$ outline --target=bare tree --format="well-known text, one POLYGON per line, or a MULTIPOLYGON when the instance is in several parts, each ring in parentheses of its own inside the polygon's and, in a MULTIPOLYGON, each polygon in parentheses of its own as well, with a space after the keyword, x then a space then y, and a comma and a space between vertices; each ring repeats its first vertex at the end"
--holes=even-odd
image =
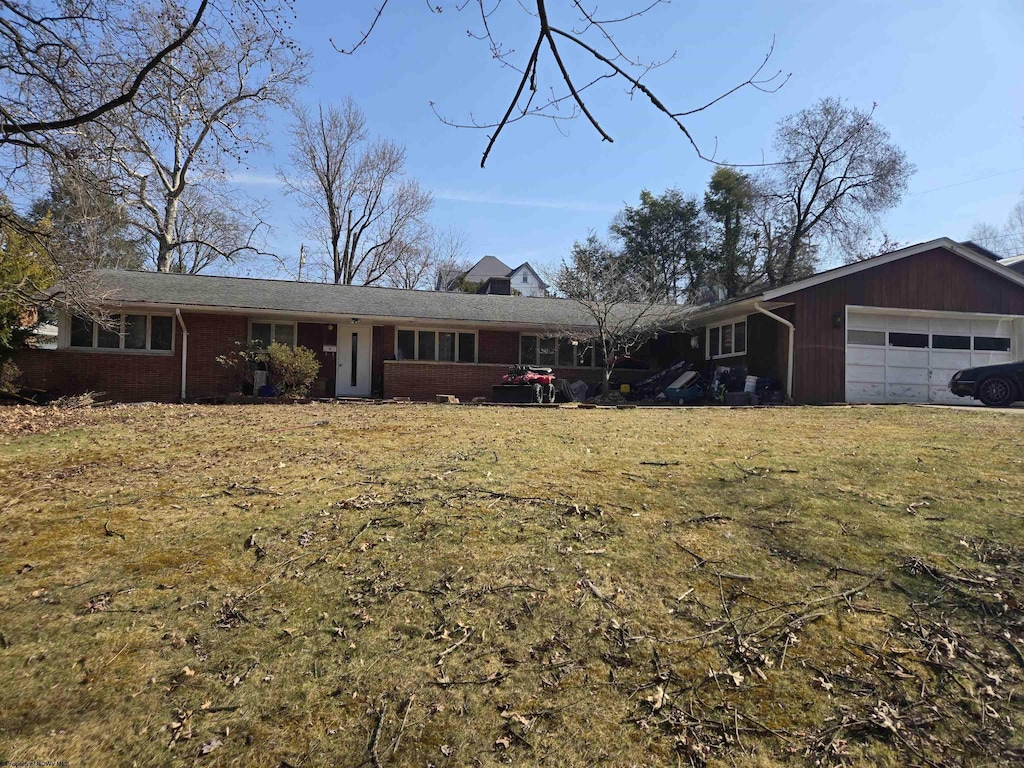
POLYGON ((875 121, 873 113, 844 105, 839 99, 829 98, 780 121, 774 142, 780 161, 765 171, 757 182, 756 193, 761 199, 754 207, 754 214, 760 218, 765 276, 769 285, 778 285, 792 280, 814 265, 817 248, 826 243, 854 253, 877 226, 877 216, 895 206, 900 200, 915 169, 902 150, 891 141, 888 132, 875 121))
POLYGON ((1024 255, 1024 199, 1020 199, 1011 210, 1004 225, 1000 227, 987 222, 976 224, 971 230, 968 237, 972 241, 1005 258, 1024 255))
MULTIPOLYGON (((275 26, 248 19, 234 26, 208 20, 182 47, 153 69, 130 108, 115 110, 97 121, 88 133, 95 147, 103 153, 114 188, 129 203, 135 225, 152 239, 156 252, 154 262, 159 271, 170 271, 177 263, 207 266, 217 259, 229 259, 258 250, 252 238, 240 240, 237 231, 246 224, 228 219, 228 200, 237 196, 226 185, 227 162, 239 163, 263 146, 262 122, 268 106, 284 104, 304 79, 304 58, 275 26), (227 225, 228 231, 216 232, 211 220, 198 227, 197 222, 212 211, 226 212, 215 219, 227 225), (190 256, 175 255, 183 246, 193 250, 190 256), (180 240, 181 231, 188 231, 189 241, 180 240)), ((183 20, 172 12, 143 9, 135 15, 131 30, 140 46, 173 33, 183 20)))
POLYGON ((369 142, 363 111, 349 98, 339 107, 320 105, 315 113, 299 108, 292 131, 291 169, 278 172, 288 191, 302 201, 311 213, 305 223, 311 235, 319 239, 327 251, 335 283, 348 284, 359 282, 368 285, 382 281, 397 264, 424 248, 429 232, 424 220, 433 203, 432 195, 405 175, 405 148, 383 139, 369 142))
POLYGON ((387 271, 382 282, 391 287, 406 289, 420 289, 434 286, 439 270, 457 262, 462 258, 465 248, 465 236, 455 229, 441 230, 429 228, 427 232, 417 235, 396 254, 398 257, 387 271))
MULTIPOLYGON (((109 128, 153 103, 154 89, 167 92, 167 76, 159 87, 153 84, 161 72, 175 71, 188 56, 186 46, 199 46, 205 56, 211 48, 197 39, 219 33, 223 38, 255 28, 273 29, 283 52, 293 47, 284 34, 292 15, 292 0, 4 0, 0 5, 0 183, 5 196, 34 199, 41 182, 56 177, 66 178, 87 166, 88 189, 82 188, 93 211, 108 206, 103 200, 117 200, 112 222, 130 209, 120 206, 121 195, 111 196, 109 153, 126 151, 109 128), (159 18, 163 24, 147 24, 148 18, 159 18)), ((63 300, 83 311, 97 310, 99 300, 84 270, 101 261, 64 246, 58 228, 46 228, 39 219, 22 218, 8 208, 0 211, 2 222, 26 232, 40 244, 37 257, 47 263, 44 272, 63 285, 63 300)), ((81 224, 86 235, 100 234, 100 218, 89 213, 90 219, 81 224)), ((129 164, 134 174, 142 165, 137 159, 129 164)), ((239 128, 228 120, 228 131, 239 128)))
POLYGON ((602 393, 607 395, 610 380, 617 358, 628 355, 660 332, 685 330, 686 310, 679 304, 665 304, 664 287, 659 275, 659 264, 653 257, 647 269, 638 269, 635 259, 626 260, 592 232, 585 241, 574 243, 569 262, 564 261, 548 279, 554 291, 579 305, 580 323, 548 330, 547 336, 569 339, 577 347, 591 350, 603 367, 602 393))
MULTIPOLYGON (((458 122, 442 116, 431 102, 437 116, 448 125, 482 129, 491 132, 480 163, 483 168, 503 128, 532 116, 561 121, 584 116, 603 141, 614 141, 586 102, 587 91, 608 81, 625 86, 629 99, 638 96, 678 127, 699 158, 715 162, 715 152, 705 152, 683 121, 707 109, 740 90, 748 88, 767 93, 776 92, 789 79, 780 72, 770 75, 763 74, 774 48, 774 39, 765 57, 749 78, 728 88, 704 104, 685 110, 672 109, 643 81, 647 75, 674 59, 674 53, 662 60, 648 60, 626 53, 615 40, 615 30, 644 16, 670 0, 635 0, 608 18, 598 13, 598 5, 572 0, 550 9, 547 0, 517 0, 519 9, 530 21, 529 32, 519 43, 505 44, 495 26, 502 4, 513 6, 512 0, 460 0, 447 6, 475 16, 475 28, 468 33, 488 46, 490 58, 502 68, 518 73, 513 94, 504 113, 495 121, 458 122), (564 14, 564 21, 555 18, 564 14)), ((335 48, 342 54, 352 54, 366 44, 391 0, 381 0, 367 29, 352 45, 335 48)), ((427 2, 429 12, 444 13, 444 4, 427 2)), ((510 29, 519 29, 522 25, 510 24, 510 29)))
POLYGON ((152 71, 179 48, 195 33, 209 8, 211 0, 201 0, 184 25, 158 40, 145 54, 121 49, 114 55, 106 45, 125 33, 125 12, 135 4, 124 0, 65 0, 59 4, 4 0, 0 27, 0 70, 6 74, 0 82, 0 144, 46 149, 44 134, 68 131, 93 121, 133 100, 152 71), (109 82, 112 87, 108 97, 98 102, 92 99, 90 83, 98 79, 109 82))
POLYGON ((238 209, 226 196, 219 194, 209 195, 200 186, 188 186, 182 194, 178 211, 174 224, 174 241, 177 245, 171 252, 171 261, 167 271, 191 274, 197 274, 220 262, 236 263, 241 259, 261 253, 262 237, 267 228, 261 216, 263 204, 254 204, 249 200, 244 211, 238 209))

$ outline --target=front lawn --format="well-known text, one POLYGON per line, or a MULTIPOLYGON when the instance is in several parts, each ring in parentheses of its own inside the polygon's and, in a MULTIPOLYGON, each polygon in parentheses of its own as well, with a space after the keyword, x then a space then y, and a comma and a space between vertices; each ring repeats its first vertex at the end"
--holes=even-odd
POLYGON ((71 765, 439 766, 492 765, 893 765, 1002 764, 1024 760, 1024 584, 1024 414, 903 407, 858 408, 577 410, 413 405, 317 405, 299 406, 149 406, 91 410, 67 417, 0 421, 0 761, 66 761, 71 765))

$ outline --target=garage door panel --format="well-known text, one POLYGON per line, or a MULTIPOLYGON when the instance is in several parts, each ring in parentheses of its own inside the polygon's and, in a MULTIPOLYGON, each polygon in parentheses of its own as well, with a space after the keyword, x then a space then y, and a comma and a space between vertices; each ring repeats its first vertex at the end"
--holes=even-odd
POLYGON ((1013 361, 1011 354, 1006 352, 973 352, 971 367, 999 364, 1013 361))
POLYGON ((887 319, 888 330, 893 331, 903 331, 929 333, 929 318, 915 315, 891 317, 890 315, 887 319))
POLYGON ((849 327, 854 329, 869 330, 883 330, 887 330, 886 315, 867 313, 858 313, 855 315, 851 312, 849 316, 849 327))
POLYGON ((848 382, 847 387, 847 400, 854 402, 883 402, 886 398, 885 383, 855 382, 848 382))
POLYGON ((886 393, 889 400, 896 402, 927 402, 928 392, 928 384, 912 384, 890 383, 886 385, 886 393))
POLYGON ((847 362, 853 364, 878 365, 884 366, 886 359, 886 351, 884 347, 869 347, 849 346, 847 353, 847 362))
POLYGON ((886 377, 888 383, 903 384, 929 384, 929 369, 924 367, 887 366, 886 377))
POLYGON ((887 351, 887 363, 889 366, 906 367, 914 367, 927 366, 929 361, 929 351, 926 349, 915 349, 889 348, 887 351))
POLYGON ((848 314, 848 330, 885 331, 885 346, 880 335, 876 342, 864 334, 849 334, 846 350, 846 398, 853 402, 963 402, 948 391, 948 381, 956 372, 965 368, 1009 362, 1022 354, 1014 347, 1009 351, 975 351, 979 337, 1014 338, 1014 322, 1024 324, 1024 318, 1014 320, 980 317, 966 313, 920 314, 907 311, 865 312, 849 309, 848 314), (894 346, 898 344, 927 344, 927 346, 894 346))
POLYGON ((954 335, 970 335, 972 332, 972 323, 970 319, 938 318, 933 318, 931 322, 931 333, 954 335))
POLYGON ((958 370, 969 367, 973 365, 971 352, 967 351, 932 350, 931 355, 931 365, 933 368, 938 367, 949 369, 958 370))
POLYGON ((884 381, 885 373, 885 367, 883 366, 849 365, 847 371, 847 380, 850 382, 865 382, 869 383, 874 382, 884 381))

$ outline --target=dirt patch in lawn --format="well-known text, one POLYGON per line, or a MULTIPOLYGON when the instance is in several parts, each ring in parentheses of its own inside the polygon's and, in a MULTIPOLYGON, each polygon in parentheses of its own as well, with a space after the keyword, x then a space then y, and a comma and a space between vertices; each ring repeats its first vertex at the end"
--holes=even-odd
POLYGON ((3 440, 0 455, 0 760, 65 760, 74 765, 703 765, 926 765, 1007 763, 1021 761, 1024 561, 1024 438, 1016 415, 911 408, 742 410, 558 410, 314 404, 270 407, 152 406, 93 412, 85 421, 3 440))

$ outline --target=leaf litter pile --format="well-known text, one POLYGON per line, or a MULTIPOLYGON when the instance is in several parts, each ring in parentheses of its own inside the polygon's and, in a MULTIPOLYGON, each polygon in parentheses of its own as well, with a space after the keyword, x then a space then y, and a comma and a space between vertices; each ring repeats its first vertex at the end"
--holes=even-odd
POLYGON ((1024 425, 1020 415, 911 408, 627 411, 317 404, 301 406, 147 406, 93 411, 90 416, 0 438, 0 759, 63 760, 75 765, 446 766, 479 765, 993 765, 1024 761, 1024 614, 1024 425))

